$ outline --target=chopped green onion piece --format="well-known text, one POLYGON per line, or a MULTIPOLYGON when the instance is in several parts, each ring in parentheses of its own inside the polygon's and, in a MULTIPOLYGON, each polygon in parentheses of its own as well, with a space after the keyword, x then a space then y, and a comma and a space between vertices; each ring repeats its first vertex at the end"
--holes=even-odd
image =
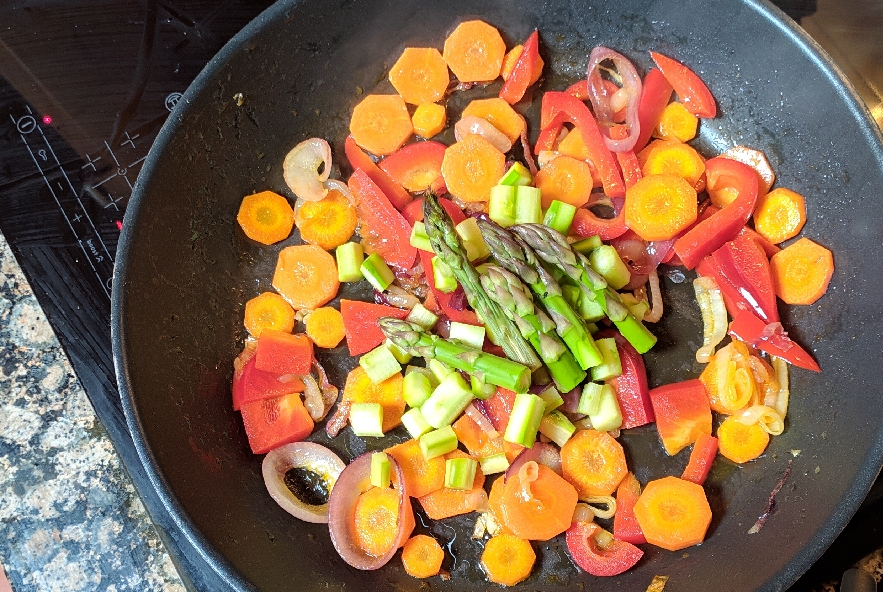
POLYGON ((484 326, 479 326, 462 323, 454 321, 450 323, 449 339, 459 342, 479 350, 483 347, 486 331, 484 326))
POLYGON ((620 428, 622 424, 622 414, 613 386, 606 384, 602 386, 598 409, 595 414, 589 414, 589 418, 592 424, 593 428, 599 431, 610 431, 620 428))
POLYGON ((432 330, 438 320, 438 316, 431 312, 422 304, 418 302, 411 310, 406 319, 409 322, 415 323, 427 330, 432 330))
POLYGON ((352 403, 349 414, 349 421, 354 434, 360 437, 381 437, 385 434, 382 429, 383 419, 383 408, 380 403, 352 403))
POLYGON ((390 486, 391 482, 390 478, 391 474, 391 464, 388 457, 385 452, 374 452, 371 458, 371 470, 370 479, 371 485, 375 487, 386 488, 390 486))
POLYGON ((564 404, 563 398, 555 387, 556 386, 550 386, 539 394, 545 403, 544 414, 548 414, 559 407, 564 404))
POLYGON ((401 422, 412 438, 419 439, 423 434, 427 433, 433 429, 426 421, 419 408, 415 407, 410 409, 402 415, 401 422))
POLYGON ((571 244, 571 248, 587 256, 590 252, 603 245, 602 239, 597 234, 579 241, 575 243, 571 244))
POLYGON ((381 292, 391 285, 395 278, 394 273, 377 253, 373 253, 362 262, 360 269, 362 274, 374 288, 381 292))
POLYGON ((569 230, 576 212, 576 207, 570 204, 557 200, 553 200, 543 219, 543 224, 560 232, 566 235, 569 230))
POLYGON ((596 344, 603 358, 603 362, 599 365, 591 368, 591 376, 593 381, 603 381, 622 375, 622 368, 619 354, 614 338, 604 338, 596 340, 596 344))
POLYGON ((462 240, 467 256, 470 261, 475 261, 487 258, 490 253, 489 249, 482 235, 477 222, 475 218, 469 217, 456 225, 455 230, 462 240))
POLYGON ((418 372, 412 372, 405 375, 403 383, 403 398, 408 405, 412 407, 419 407, 425 403, 432 393, 433 389, 430 379, 425 374, 418 372))
POLYGON ((433 256, 431 260, 433 277, 436 289, 444 293, 449 293, 454 291, 457 287, 457 281, 450 267, 441 259, 437 256, 433 256))
POLYGON ((514 186, 497 185, 491 188, 488 206, 488 216, 495 222, 501 226, 508 227, 515 224, 516 201, 516 190, 514 186))
POLYGON ((396 359, 400 364, 406 364, 413 359, 413 355, 399 347, 389 339, 386 339, 384 344, 390 351, 396 359))
POLYGON ((539 432, 548 437, 560 447, 564 445, 575 432, 576 428, 572 422, 562 413, 556 410, 543 417, 539 426, 539 432))
POLYGON ((472 391, 458 372, 451 372, 439 385, 421 407, 421 412, 428 423, 435 428, 440 428, 451 424, 465 409, 474 398, 472 391))
POLYGON ((528 223, 533 223, 538 224, 542 222, 542 215, 541 192, 539 188, 527 186, 520 186, 516 188, 515 215, 515 220, 517 224, 528 223))
POLYGON ((425 224, 421 221, 416 221, 413 226, 409 241, 411 246, 421 250, 432 252, 433 251, 427 232, 426 234, 425 224))
POLYGON ((602 389, 604 385, 592 382, 589 382, 584 385, 577 408, 577 412, 581 414, 590 416, 597 413, 599 408, 602 389))
POLYGON ((607 245, 602 245, 588 255, 591 267, 605 279, 610 287, 618 290, 630 282, 631 274, 628 268, 614 247, 607 245))
POLYGON ((338 272, 338 278, 340 282, 352 282, 361 281, 363 277, 361 266, 364 260, 364 251, 361 244, 352 242, 348 242, 336 248, 336 261, 338 272))
POLYGON ((545 410, 545 401, 537 395, 526 393, 518 393, 515 398, 504 436, 504 440, 521 445, 531 449, 535 441, 540 422, 545 410))
POLYGON ((481 467, 482 472, 486 475, 501 473, 506 471, 511 466, 504 452, 481 458, 479 462, 481 467))
POLYGON ((456 449, 459 443, 456 435, 450 424, 441 428, 425 433, 417 440, 425 459, 429 460, 448 453, 456 449))
POLYGON ((478 464, 473 458, 455 458, 446 460, 445 483, 445 487, 449 489, 462 490, 468 490, 472 489, 478 464))
POLYGON ((474 374, 470 376, 470 384, 473 395, 478 399, 483 400, 489 399, 491 397, 498 391, 496 386, 485 382, 480 378, 474 374))
POLYGON ((520 186, 529 185, 533 182, 533 178, 529 170, 524 165, 519 162, 515 162, 500 179, 497 185, 510 186, 520 186))
POLYGON ((444 363, 436 359, 432 359, 428 361, 428 367, 435 377, 437 382, 436 386, 442 382, 447 376, 455 371, 449 367, 444 363))
POLYGON ((373 383, 377 384, 387 379, 401 371, 401 365, 389 349, 385 344, 381 344, 380 346, 365 354, 360 358, 359 363, 373 383))

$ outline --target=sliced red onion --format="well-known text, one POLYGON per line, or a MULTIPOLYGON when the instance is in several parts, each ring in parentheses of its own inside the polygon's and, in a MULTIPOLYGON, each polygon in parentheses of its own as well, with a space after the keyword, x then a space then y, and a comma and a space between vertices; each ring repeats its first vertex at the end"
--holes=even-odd
POLYGON ((524 158, 531 175, 535 175, 538 171, 537 165, 533 157, 533 153, 527 134, 527 125, 522 126, 522 131, 520 137, 524 158))
POLYGON ((507 470, 504 475, 504 482, 513 476, 516 475, 524 464, 531 461, 544 465, 560 475, 562 471, 561 465, 562 463, 559 450, 551 444, 540 442, 535 442, 532 448, 526 448, 516 457, 507 470))
POLYGON ((329 178, 332 162, 331 150, 327 141, 320 138, 311 138, 300 143, 287 154, 283 162, 283 176, 286 183, 296 196, 307 201, 318 201, 325 197, 329 191, 324 184, 329 178), (319 171, 320 167, 324 167, 321 173, 319 171))
POLYGON ((561 407, 561 410, 571 413, 578 413, 577 410, 581 396, 581 387, 577 386, 572 390, 561 395, 564 402, 561 407))
POLYGON ((387 301, 393 306, 401 308, 411 309, 419 303, 419 299, 415 296, 404 289, 392 283, 387 289, 387 293, 385 295, 387 301))
POLYGON ((474 400, 471 404, 489 421, 491 421, 489 412, 487 406, 483 400, 474 400))
POLYGON ((649 242, 642 239, 631 230, 627 230, 623 235, 610 241, 611 246, 616 249, 632 274, 646 276, 655 270, 668 253, 672 247, 674 239, 663 241, 655 241, 649 242))
POLYGON ((288 487, 285 482, 285 476, 288 471, 295 468, 303 468, 318 474, 324 479, 329 490, 333 492, 335 484, 345 467, 345 463, 333 452, 321 445, 310 442, 297 442, 284 445, 269 452, 262 461, 262 472, 265 484, 272 498, 287 512, 298 519, 314 523, 327 523, 329 519, 329 503, 316 506, 301 501, 288 487))
POLYGON ((317 375, 322 394, 323 401, 325 406, 325 415, 337 400, 339 393, 338 388, 329 381, 327 374, 320 362, 314 356, 312 363, 312 368, 317 375))
POLYGON ((342 194, 352 205, 356 205, 355 197, 354 196, 347 185, 343 182, 337 179, 328 179, 324 182, 324 186, 330 191, 336 191, 342 194))
POLYGON ((351 406, 351 401, 345 400, 340 403, 336 411, 326 423, 325 430, 327 435, 331 438, 335 438, 347 424, 351 406))
POLYGON ((455 125, 455 138, 458 142, 467 136, 472 134, 481 136, 505 154, 509 152, 512 147, 512 143, 507 136, 485 119, 470 115, 464 115, 455 125))
POLYGON ((301 377, 301 379, 305 386, 303 395, 304 399, 304 405, 312 419, 316 422, 321 421, 325 416, 327 412, 324 402, 321 390, 315 378, 311 375, 306 375, 301 377))
POLYGON ((405 530, 407 513, 412 512, 411 503, 407 492, 402 469, 392 456, 388 457, 395 475, 393 482, 398 484, 399 511, 398 516, 398 531, 391 547, 385 554, 379 557, 371 556, 359 547, 355 540, 353 530, 353 520, 355 505, 360 495, 370 487, 371 459, 373 454, 369 452, 360 456, 348 465, 339 476, 330 496, 328 505, 329 515, 329 530, 333 545, 344 561, 354 568, 364 570, 375 570, 386 564, 394 555, 409 534, 405 530))
POLYGON ((464 413, 478 425, 480 429, 492 439, 499 437, 499 434, 490 421, 476 405, 476 401, 472 401, 465 409, 464 413))
POLYGON ((451 294, 449 305, 452 309, 460 311, 465 310, 467 304, 467 300, 465 292, 461 285, 458 284, 456 289, 451 294))
POLYGON ((614 117, 616 111, 613 99, 615 95, 620 94, 617 100, 621 105, 621 92, 627 93, 626 112, 626 124, 629 136, 621 140, 615 140, 604 134, 605 145, 613 152, 626 152, 633 149, 640 133, 638 110, 642 89, 641 79, 632 63, 623 55, 606 47, 598 46, 593 49, 590 55, 587 72, 590 98, 602 131, 607 132, 615 124, 614 117), (601 76, 601 63, 608 60, 613 63, 622 82, 621 89, 610 94, 601 76))

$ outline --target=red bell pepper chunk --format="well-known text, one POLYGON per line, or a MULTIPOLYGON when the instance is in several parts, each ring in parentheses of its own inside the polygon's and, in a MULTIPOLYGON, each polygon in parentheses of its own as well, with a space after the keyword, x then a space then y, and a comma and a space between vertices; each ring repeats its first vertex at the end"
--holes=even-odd
POLYGON ((642 86, 642 92, 638 108, 638 115, 640 131, 636 144, 633 150, 637 152, 644 148, 649 141, 654 130, 658 124, 664 110, 670 100, 673 89, 671 85, 659 69, 651 69, 644 78, 642 86))
POLYGON ((547 125, 542 127, 536 143, 534 147, 534 154, 539 154, 544 151, 550 151, 554 149, 556 140, 560 134, 564 124, 567 120, 565 113, 558 113, 547 125))
POLYGON ((611 337, 615 339, 622 367, 622 375, 612 379, 607 382, 614 388, 623 418, 622 429, 628 429, 653 422, 655 418, 654 410, 650 398, 646 370, 642 357, 620 332, 609 328, 598 333, 595 337, 600 338, 611 337))
MULTIPOLYGON (((417 221, 423 221, 423 198, 418 198, 401 211, 403 216, 412 226, 417 221)), ((454 203, 450 199, 439 198, 439 202, 451 218, 455 226, 467 218, 461 208, 454 203)))
POLYGON ((381 236, 384 240, 378 241, 375 247, 379 255, 389 264, 407 270, 413 266, 418 250, 410 244, 411 226, 393 206, 385 194, 371 178, 362 169, 356 169, 347 184, 355 197, 359 217, 371 231, 381 236))
POLYGON ((744 226, 742 230, 740 231, 739 236, 745 235, 756 243, 764 252, 768 260, 769 259, 778 252, 782 250, 781 248, 774 244, 754 230, 748 226, 744 226))
POLYGON ((707 186, 711 189, 727 186, 737 189, 737 196, 735 200, 703 221, 696 224, 675 242, 674 249, 687 269, 693 269, 703 258, 719 248, 725 243, 735 238, 752 214, 758 198, 758 181, 754 170, 740 162, 722 157, 717 157, 706 161, 707 186))
MULTIPOLYGON (((392 181, 406 190, 423 191, 429 188, 438 193, 440 188, 444 188, 444 182, 441 172, 441 168, 446 148, 444 144, 434 141, 424 141, 408 144, 383 159, 379 164, 380 169, 387 174, 392 181)), ((415 202, 411 201, 402 208, 397 208, 402 211, 415 202)))
POLYGON ((351 356, 359 355, 367 352, 378 346, 385 340, 385 336, 379 326, 378 319, 388 316, 400 319, 406 318, 410 314, 408 310, 380 304, 341 299, 340 304, 340 310, 343 320, 347 343, 351 356))
POLYGON ((650 390, 650 396, 656 419, 656 425, 663 444, 667 453, 672 456, 688 445, 696 441, 700 434, 710 434, 712 426, 712 415, 706 390, 704 385, 698 378, 686 381, 668 384, 650 390))
POLYGON ((305 334, 293 334, 279 331, 264 329, 258 339, 255 353, 256 369, 281 375, 304 375, 310 372, 313 359, 313 343, 305 334))
POLYGON ((609 547, 603 549, 598 546, 595 536, 602 527, 592 522, 574 522, 566 532, 566 541, 568 550, 572 558, 577 565, 588 573, 595 576, 613 576, 621 574, 635 565, 643 555, 643 551, 632 544, 621 540, 614 539, 609 547))
POLYGON ((615 538, 635 545, 646 543, 646 539, 634 512, 634 508, 640 496, 640 484, 632 473, 628 473, 618 487, 616 493, 616 512, 614 516, 613 534, 615 538))
POLYGON ((741 310, 730 324, 728 333, 732 336, 773 356, 779 357, 796 366, 817 372, 821 371, 820 367, 810 354, 796 343, 790 339, 780 323, 766 323, 749 310, 741 310))
POLYGON ((588 79, 582 79, 568 87, 565 92, 582 101, 588 101, 591 97, 589 90, 588 79))
MULTIPOLYGON (((420 250, 419 254, 424 270, 426 280, 442 312, 452 321, 475 325, 482 325, 477 316, 473 311, 464 309, 460 310, 452 307, 450 303, 453 297, 453 293, 445 293, 436 289, 432 270, 431 260, 433 255, 426 251, 420 250)), ((458 223, 452 214, 452 219, 458 223)), ((439 200, 444 204, 445 200, 439 200)), ((451 206, 456 207, 452 202, 451 206)), ((461 212, 459 216, 464 216, 461 212)))
POLYGON ((575 125, 576 129, 581 133, 593 164, 597 169, 602 180, 605 194, 611 197, 622 197, 625 193, 625 187, 615 159, 612 153, 607 147, 596 120, 586 105, 581 101, 566 92, 559 92, 551 91, 544 94, 541 107, 541 128, 546 128, 554 121, 558 114, 562 113, 566 116, 566 120, 575 125))
POLYGON ((712 118, 716 116, 716 104, 713 96, 708 88, 695 72, 679 62, 667 56, 651 51, 650 55, 665 77, 674 89, 681 101, 689 112, 697 117, 712 118))
POLYGON ((713 436, 705 434, 701 434, 697 439, 695 443, 688 462, 681 477, 682 479, 690 481, 699 485, 703 485, 711 468, 713 461, 717 454, 718 448, 718 439, 713 436))
POLYGON ((244 426, 253 454, 264 454, 284 444, 300 441, 309 436, 315 425, 297 392, 274 398, 243 404, 241 410, 244 426))
POLYGON ((493 396, 483 401, 484 407, 489 420, 497 431, 501 434, 505 433, 514 403, 516 397, 516 393, 500 387, 493 396))
POLYGON ((253 402, 276 397, 294 392, 304 392, 305 386, 300 378, 286 376, 286 381, 280 381, 279 377, 284 375, 264 371, 256 368, 256 360, 253 356, 249 361, 244 364, 240 372, 235 374, 232 387, 233 409, 240 410, 242 405, 253 402))
POLYGON ((538 49, 538 33, 536 29, 527 39, 512 71, 500 90, 499 97, 504 99, 508 104, 513 105, 522 99, 530 84, 536 61, 539 56, 538 49))
POLYGON ((378 187, 395 209, 400 210, 413 200, 412 196, 399 184, 390 178, 389 174, 377 166, 371 158, 356 143, 350 134, 346 139, 344 144, 345 154, 350 164, 354 170, 361 169, 378 187))

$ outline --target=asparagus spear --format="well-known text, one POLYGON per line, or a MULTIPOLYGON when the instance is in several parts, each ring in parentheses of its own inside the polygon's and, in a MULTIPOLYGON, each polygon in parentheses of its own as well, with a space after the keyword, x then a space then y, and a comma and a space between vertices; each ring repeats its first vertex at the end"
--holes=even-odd
POLYGON ((454 275, 464 290, 467 300, 485 324, 488 331, 499 343, 509 358, 534 370, 543 365, 527 341, 504 313, 501 308, 482 288, 479 275, 470 262, 452 221, 435 196, 430 190, 423 199, 424 224, 434 251, 451 269, 454 275))
POLYGON ((493 265, 487 267, 487 273, 481 276, 482 285, 501 305, 504 311, 520 330, 522 334, 532 345, 548 368, 553 379, 562 392, 568 392, 581 383, 587 374, 579 365, 572 354, 565 346, 555 332, 555 323, 541 310, 535 306, 530 291, 517 276, 505 269, 493 265))
POLYGON ((502 358, 462 344, 446 340, 426 332, 424 328, 414 323, 391 317, 384 317, 377 320, 384 335, 400 348, 411 354, 429 359, 434 358, 450 366, 473 374, 485 382, 517 392, 526 392, 531 383, 531 370, 526 366, 505 358, 502 358))

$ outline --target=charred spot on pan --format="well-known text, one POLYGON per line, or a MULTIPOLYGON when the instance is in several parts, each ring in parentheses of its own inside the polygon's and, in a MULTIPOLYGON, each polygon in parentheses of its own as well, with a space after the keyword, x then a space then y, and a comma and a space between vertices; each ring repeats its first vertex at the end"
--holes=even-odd
POLYGON ((317 506, 323 505, 328 502, 329 494, 328 485, 324 477, 308 469, 301 467, 290 468, 285 474, 284 481, 287 487, 298 499, 307 504, 317 506))

